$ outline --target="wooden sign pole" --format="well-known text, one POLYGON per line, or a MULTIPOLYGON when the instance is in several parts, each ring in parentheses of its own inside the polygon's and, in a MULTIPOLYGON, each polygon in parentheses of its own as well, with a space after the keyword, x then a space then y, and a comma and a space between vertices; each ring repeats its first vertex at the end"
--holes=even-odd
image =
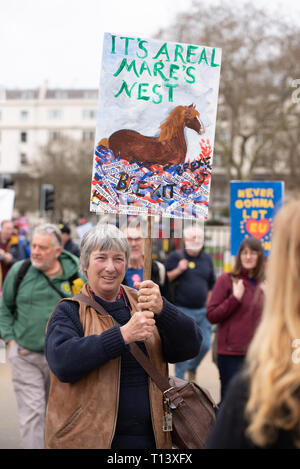
POLYGON ((153 239, 151 235, 151 216, 148 215, 147 220, 147 236, 145 240, 144 257, 144 259, 143 280, 151 280, 152 255, 152 249, 153 239))

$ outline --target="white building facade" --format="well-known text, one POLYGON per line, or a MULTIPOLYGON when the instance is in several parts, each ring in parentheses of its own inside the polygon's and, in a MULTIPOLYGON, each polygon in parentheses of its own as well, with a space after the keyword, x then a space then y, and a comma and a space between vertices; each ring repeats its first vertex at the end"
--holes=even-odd
POLYGON ((45 84, 38 89, 24 90, 12 90, 0 89, 0 173, 18 174, 23 173, 28 173, 28 166, 38 160, 41 153, 41 147, 45 146, 49 141, 57 139, 61 134, 77 140, 90 140, 94 139, 96 124, 98 101, 98 90, 84 89, 48 89, 45 84))

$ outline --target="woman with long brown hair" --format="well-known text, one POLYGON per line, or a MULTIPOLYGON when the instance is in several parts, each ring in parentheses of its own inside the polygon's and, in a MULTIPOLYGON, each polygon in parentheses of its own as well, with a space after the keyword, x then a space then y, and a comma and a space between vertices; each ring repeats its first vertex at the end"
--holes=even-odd
POLYGON ((300 448, 300 290, 300 199, 288 203, 281 209, 275 219, 273 229, 271 253, 266 268, 266 294, 262 318, 249 348, 244 370, 232 380, 214 429, 207 444, 207 448, 300 448))
POLYGON ((248 347, 261 316, 263 301, 264 266, 265 262, 263 247, 258 239, 250 237, 243 240, 238 251, 233 271, 220 275, 213 289, 207 308, 207 318, 213 324, 218 324, 217 341, 217 360, 221 384, 221 401, 223 400, 229 381, 242 367, 248 347))

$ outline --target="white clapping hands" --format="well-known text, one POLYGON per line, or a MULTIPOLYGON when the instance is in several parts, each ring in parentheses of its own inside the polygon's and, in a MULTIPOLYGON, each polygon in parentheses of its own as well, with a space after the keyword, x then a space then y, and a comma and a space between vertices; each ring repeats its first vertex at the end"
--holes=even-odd
POLYGON ((237 280, 239 281, 233 281, 233 295, 240 301, 244 295, 245 289, 244 283, 242 279, 237 280))
POLYGON ((177 267, 182 274, 185 270, 189 269, 188 268, 188 260, 186 259, 181 259, 179 262, 177 267))

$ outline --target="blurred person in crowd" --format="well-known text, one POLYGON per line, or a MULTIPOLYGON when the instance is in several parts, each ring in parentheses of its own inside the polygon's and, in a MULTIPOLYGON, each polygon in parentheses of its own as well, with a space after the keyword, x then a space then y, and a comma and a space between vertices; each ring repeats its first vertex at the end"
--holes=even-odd
POLYGON ((22 259, 22 252, 19 245, 17 238, 13 236, 14 226, 12 221, 8 220, 4 220, 1 222, 0 241, 0 261, 2 284, 11 266, 17 261, 22 259))
MULTIPOLYGON (((130 255, 126 272, 123 284, 134 288, 134 283, 143 281, 144 258, 145 240, 142 230, 140 226, 128 226, 122 230, 125 234, 129 243, 130 249, 130 255)), ((155 283, 159 285, 161 295, 169 299, 170 292, 169 291, 169 282, 164 264, 156 260, 152 259, 151 274, 151 280, 155 283)))
POLYGON ((168 257, 165 262, 168 277, 174 292, 174 304, 187 315, 193 318, 200 328, 203 339, 202 345, 198 355, 191 360, 175 364, 175 375, 183 380, 186 372, 189 380, 195 380, 197 368, 209 349, 211 341, 211 325, 206 318, 206 305, 212 289, 215 283, 215 274, 212 260, 209 254, 205 252, 203 247, 204 239, 204 234, 202 228, 194 225, 190 225, 184 231, 184 249, 172 252, 168 257))
POLYGON ((201 335, 195 322, 162 297, 158 286, 150 279, 135 285, 138 291, 122 284, 129 258, 129 245, 125 234, 114 225, 98 224, 85 235, 81 243, 81 268, 88 280, 81 292, 105 310, 106 315, 101 315, 91 306, 78 299, 60 302, 51 316, 46 334, 45 351, 51 371, 51 386, 47 410, 45 447, 52 449, 109 449, 148 449, 172 447, 170 432, 164 432, 162 427, 164 411, 161 392, 130 352, 128 345, 135 342, 149 357, 161 374, 168 376, 168 363, 189 358, 197 354, 201 343, 201 335))
POLYGON ((18 214, 17 214, 13 217, 13 221, 15 226, 18 226, 21 235, 27 236, 30 234, 31 230, 31 228, 30 223, 28 219, 25 215, 24 212, 21 211, 18 216, 18 214))
POLYGON ((84 282, 79 274, 79 259, 63 249, 60 231, 55 225, 45 224, 35 228, 31 244, 31 256, 29 260, 25 260, 15 263, 9 271, 3 286, 3 293, 0 305, 0 333, 8 348, 8 355, 11 365, 12 379, 18 407, 21 442, 24 449, 39 449, 44 447, 44 426, 46 405, 49 385, 49 370, 44 354, 45 328, 50 315, 57 302, 63 297, 72 296, 84 282), (27 268, 16 292, 17 279, 25 264, 27 268))
POLYGON ((221 401, 223 400, 229 381, 242 367, 249 344, 261 317, 264 293, 264 271, 265 261, 263 248, 261 243, 258 239, 251 237, 243 240, 239 248, 234 267, 232 271, 219 276, 211 295, 207 309, 207 318, 213 324, 218 324, 217 337, 217 360, 221 384, 221 401))
POLYGON ((63 245, 63 249, 64 249, 70 252, 78 257, 80 257, 80 249, 78 245, 72 240, 71 235, 71 231, 70 227, 66 224, 60 224, 59 226, 61 233, 63 245))
POLYGON ((273 227, 270 256, 266 265, 266 283, 264 307, 262 317, 248 351, 244 368, 232 380, 217 418, 216 424, 207 442, 207 448, 284 449, 300 448, 300 340, 300 199, 286 203, 276 215, 273 227))
POLYGON ((27 238, 24 234, 21 234, 21 231, 18 225, 14 224, 13 234, 11 239, 13 244, 18 244, 21 252, 22 259, 25 259, 30 257, 30 243, 27 238))

